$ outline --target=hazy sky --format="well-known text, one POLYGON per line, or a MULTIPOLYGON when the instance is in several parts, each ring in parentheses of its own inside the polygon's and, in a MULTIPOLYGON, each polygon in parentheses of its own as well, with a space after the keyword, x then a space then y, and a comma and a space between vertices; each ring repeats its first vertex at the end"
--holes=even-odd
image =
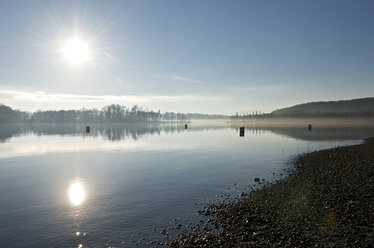
POLYGON ((1 0, 0 5, 0 102, 15 108, 26 110, 47 109, 78 109, 82 107, 101 107, 112 102, 129 106, 137 104, 154 110, 188 112, 223 113, 228 114, 258 110, 265 112, 308 101, 349 99, 374 96, 374 1, 315 1, 268 1, 264 0, 254 1, 163 1, 7 1, 1 0), (80 64, 70 64, 64 57, 63 48, 72 37, 79 37, 89 51, 89 60, 80 64))

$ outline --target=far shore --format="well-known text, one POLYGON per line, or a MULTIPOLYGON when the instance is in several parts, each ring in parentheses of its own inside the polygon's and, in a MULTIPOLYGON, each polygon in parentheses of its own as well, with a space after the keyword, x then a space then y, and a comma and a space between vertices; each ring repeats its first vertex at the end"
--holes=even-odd
POLYGON ((244 126, 248 127, 255 126, 263 127, 278 126, 306 126, 311 125, 315 127, 343 126, 374 126, 374 118, 366 117, 368 118, 350 118, 342 117, 340 118, 336 117, 332 118, 328 117, 324 118, 317 117, 313 118, 312 117, 302 118, 285 118, 281 117, 277 118, 264 118, 258 117, 260 118, 236 119, 230 121, 232 125, 239 126, 244 126))
MULTIPOLYGON (((179 234, 177 238, 167 243, 167 247, 309 247, 313 246, 322 247, 370 247, 374 242, 374 138, 367 138, 363 144, 336 148, 314 152, 300 156, 294 163, 290 173, 287 178, 253 189, 249 192, 243 192, 239 200, 228 203, 210 205, 201 213, 210 217, 207 223, 185 233, 179 234)), ((254 184, 262 183, 262 179, 255 179, 254 184)))

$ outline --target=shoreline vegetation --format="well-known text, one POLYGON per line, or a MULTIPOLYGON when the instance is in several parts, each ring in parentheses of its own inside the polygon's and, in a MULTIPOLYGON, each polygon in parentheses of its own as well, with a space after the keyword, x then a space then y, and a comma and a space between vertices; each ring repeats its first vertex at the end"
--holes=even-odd
POLYGON ((278 125, 283 123, 291 125, 297 124, 301 121, 310 120, 311 122, 315 120, 324 120, 323 123, 328 123, 331 119, 338 123, 345 122, 353 122, 356 124, 362 122, 373 122, 374 118, 374 97, 368 97, 366 98, 347 100, 323 102, 310 102, 276 110, 269 113, 262 113, 259 111, 255 111, 232 115, 197 113, 182 113, 154 111, 137 105, 131 107, 115 104, 105 106, 101 109, 89 109, 83 108, 79 110, 45 110, 27 111, 15 110, 0 103, 0 123, 14 123, 18 122, 31 123, 109 123, 119 123, 124 124, 128 123, 149 122, 183 122, 191 120, 202 120, 206 121, 219 120, 225 120, 240 123, 255 123, 258 125, 268 125, 274 123, 278 125))
POLYGON ((164 123, 187 122, 193 119, 209 120, 212 119, 228 119, 228 116, 211 114, 191 113, 185 113, 165 112, 149 110, 141 106, 135 105, 131 107, 115 104, 108 105, 99 110, 100 109, 87 109, 83 108, 79 110, 47 110, 27 111, 15 110, 8 106, 0 104, 0 124, 14 123, 47 124, 96 124, 117 124, 140 123, 164 123))
MULTIPOLYGON (((325 247, 370 247, 374 242, 374 138, 369 138, 362 144, 319 151, 303 155, 296 159, 288 177, 260 187, 255 187, 249 192, 240 193, 240 198, 228 203, 212 204, 200 212, 209 218, 205 223, 189 231, 185 230, 174 239, 166 243, 166 247, 308 247, 312 246, 325 247)), ((262 179, 256 178, 254 184, 258 184, 262 179)))

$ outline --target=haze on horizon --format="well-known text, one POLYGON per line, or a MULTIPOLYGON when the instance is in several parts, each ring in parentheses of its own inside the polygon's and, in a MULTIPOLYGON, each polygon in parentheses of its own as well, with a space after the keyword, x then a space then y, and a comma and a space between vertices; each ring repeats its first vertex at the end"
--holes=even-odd
POLYGON ((136 104, 152 110, 230 114, 257 110, 265 112, 309 101, 352 99, 373 96, 374 90, 374 34, 371 30, 374 24, 374 1, 259 1, 78 1, 0 1, 0 103, 22 110, 99 108, 112 103, 130 106, 136 104))

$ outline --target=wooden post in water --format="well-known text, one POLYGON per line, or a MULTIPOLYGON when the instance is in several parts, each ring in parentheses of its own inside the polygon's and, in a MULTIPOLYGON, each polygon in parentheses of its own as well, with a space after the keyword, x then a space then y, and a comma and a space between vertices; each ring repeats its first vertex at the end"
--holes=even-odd
POLYGON ((244 137, 245 132, 245 128, 244 127, 240 127, 240 135, 238 136, 243 137, 244 137))
POLYGON ((188 125, 186 123, 185 125, 185 129, 188 129, 188 125))
POLYGON ((86 133, 90 133, 90 126, 86 126, 86 133))
POLYGON ((308 130, 311 131, 312 129, 312 125, 310 123, 308 126, 308 130))

